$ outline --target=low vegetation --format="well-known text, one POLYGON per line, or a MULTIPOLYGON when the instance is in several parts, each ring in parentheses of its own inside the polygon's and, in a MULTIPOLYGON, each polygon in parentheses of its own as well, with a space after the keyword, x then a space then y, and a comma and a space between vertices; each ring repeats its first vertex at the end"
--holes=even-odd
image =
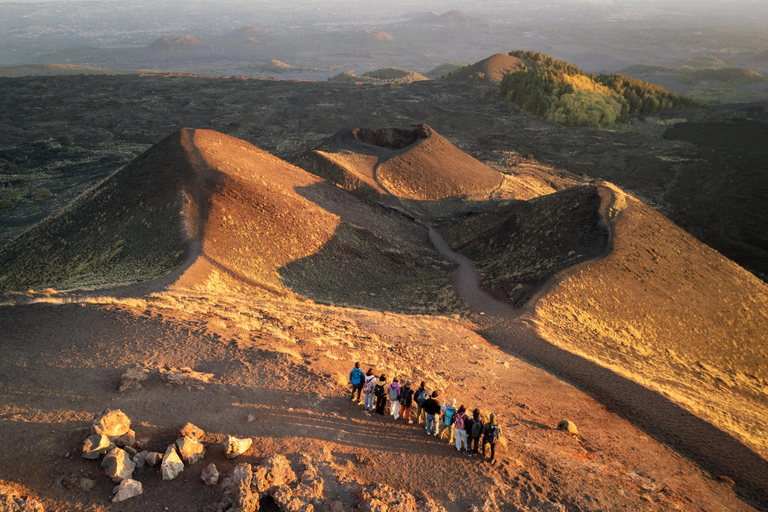
POLYGON ((618 74, 595 75, 584 72, 577 67, 537 52, 516 51, 509 54, 522 60, 527 64, 519 70, 506 75, 501 82, 500 91, 509 100, 531 114, 568 126, 586 126, 613 129, 628 129, 630 115, 655 113, 663 109, 698 105, 693 100, 670 92, 659 86, 618 74))
POLYGON ((744 68, 724 68, 720 69, 709 69, 693 70, 682 73, 678 79, 681 83, 693 85, 710 82, 719 82, 732 85, 744 85, 752 83, 766 81, 766 77, 752 70, 744 68))

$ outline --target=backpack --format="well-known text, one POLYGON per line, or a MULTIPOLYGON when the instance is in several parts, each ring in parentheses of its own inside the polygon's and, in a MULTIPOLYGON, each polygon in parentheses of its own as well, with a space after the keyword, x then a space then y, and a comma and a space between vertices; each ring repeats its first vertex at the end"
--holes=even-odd
POLYGON ((384 387, 378 384, 376 384, 374 390, 374 394, 376 397, 380 397, 384 395, 384 387))
POLYGON ((366 394, 370 394, 373 390, 375 386, 375 379, 369 379, 371 380, 366 380, 363 388, 363 392, 366 394))
POLYGON ((497 441, 499 437, 499 429, 498 425, 491 425, 488 432, 487 436, 487 441, 491 444, 495 444, 497 441))
POLYGON ((363 372, 359 369, 358 368, 354 368, 351 373, 350 380, 352 384, 356 386, 362 383, 365 378, 365 376, 363 372))
POLYGON ((410 396, 413 392, 410 388, 406 387, 405 388, 401 388, 400 397, 400 404, 405 407, 409 404, 408 403, 410 396))
POLYGON ((449 408, 445 410, 444 424, 448 426, 452 424, 452 420, 454 415, 456 411, 457 410, 449 408))
POLYGON ((418 405, 422 406, 427 397, 427 393, 425 389, 418 389, 415 393, 415 399, 418 405))
POLYGON ((390 400, 394 401, 398 399, 399 393, 399 388, 394 387, 390 385, 389 396, 390 400))
POLYGON ((474 438, 478 438, 481 436, 483 425, 482 421, 478 419, 473 419, 472 422, 471 432, 471 436, 474 438))
POLYGON ((466 416, 462 414, 460 414, 456 416, 455 423, 455 428, 459 430, 464 430, 465 426, 465 422, 464 419, 466 416))

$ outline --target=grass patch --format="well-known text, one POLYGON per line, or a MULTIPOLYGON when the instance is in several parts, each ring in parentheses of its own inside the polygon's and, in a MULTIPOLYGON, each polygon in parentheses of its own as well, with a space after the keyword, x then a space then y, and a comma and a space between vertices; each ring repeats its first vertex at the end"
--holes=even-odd
POLYGON ((1 199, 0 202, 0 211, 4 211, 9 210, 15 207, 15 203, 12 201, 8 199, 1 199))
POLYGON ((35 199, 40 200, 48 199, 49 198, 53 196, 52 192, 47 188, 38 188, 35 192, 35 199))

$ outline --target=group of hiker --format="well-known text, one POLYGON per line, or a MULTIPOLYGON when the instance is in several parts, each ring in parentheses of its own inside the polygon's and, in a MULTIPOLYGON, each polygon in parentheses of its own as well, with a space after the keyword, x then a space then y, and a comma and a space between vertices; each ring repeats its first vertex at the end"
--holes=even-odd
POLYGON ((414 423, 412 412, 415 405, 415 424, 421 424, 424 417, 427 434, 442 438, 447 436, 449 445, 455 444, 457 450, 468 456, 476 456, 482 451, 483 461, 486 457, 486 447, 490 448, 490 462, 495 465, 496 445, 501 435, 501 428, 492 412, 487 422, 482 421, 480 409, 475 408, 469 417, 466 407, 462 404, 456 409, 456 399, 452 399, 449 404, 444 400, 440 401, 440 392, 428 390, 423 380, 417 389, 413 389, 411 380, 406 380, 402 386, 397 376, 390 383, 385 374, 375 376, 371 367, 364 373, 357 362, 348 377, 352 387, 351 400, 363 404, 368 412, 386 415, 389 401, 389 414, 396 420, 402 417, 409 423, 414 423))

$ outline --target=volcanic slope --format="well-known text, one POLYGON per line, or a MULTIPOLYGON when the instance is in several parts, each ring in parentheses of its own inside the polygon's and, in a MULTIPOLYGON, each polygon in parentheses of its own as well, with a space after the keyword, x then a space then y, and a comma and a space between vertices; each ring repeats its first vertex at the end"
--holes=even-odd
POLYGON ((530 195, 531 187, 524 182, 494 170, 462 151, 426 124, 408 128, 357 128, 340 132, 318 147, 291 159, 294 164, 331 181, 365 199, 401 207, 412 215, 423 218, 449 217, 461 213, 498 206, 498 202, 530 195))
POLYGON ((445 300, 451 303, 448 266, 429 244, 427 230, 398 213, 365 203, 333 185, 243 141, 214 131, 185 129, 170 136, 78 198, 69 207, 24 233, 0 252, 0 291, 52 288, 105 287, 165 277, 165 285, 192 288, 265 289, 282 294, 293 292, 318 300, 374 307, 403 309, 413 305, 411 299, 437 305, 445 300), (347 277, 351 271, 360 277, 352 283, 347 277))
POLYGON ((520 306, 530 299, 530 319, 544 338, 661 393, 745 443, 764 457, 768 457, 768 442, 763 434, 768 428, 768 344, 764 335, 768 330, 768 285, 682 230, 651 208, 609 184, 578 187, 467 218, 454 225, 440 228, 451 244, 475 262, 487 288, 520 306))
POLYGON ((525 67, 524 61, 518 58, 505 54, 494 54, 494 55, 470 65, 449 73, 440 79, 453 82, 463 82, 472 79, 481 80, 491 82, 501 82, 502 78, 508 73, 516 71, 525 67))

